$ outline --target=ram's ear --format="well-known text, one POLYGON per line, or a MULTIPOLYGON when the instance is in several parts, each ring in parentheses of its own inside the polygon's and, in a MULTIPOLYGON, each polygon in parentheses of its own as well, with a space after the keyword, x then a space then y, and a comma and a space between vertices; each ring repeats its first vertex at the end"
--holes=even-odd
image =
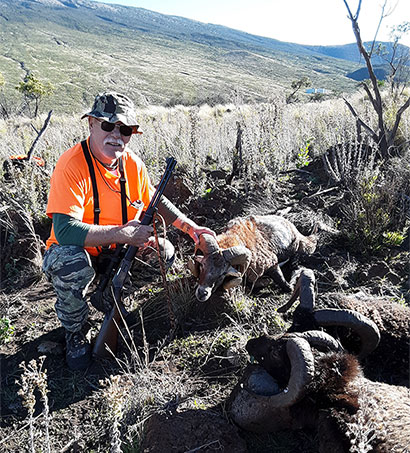
POLYGON ((188 268, 191 272, 194 277, 198 278, 200 274, 200 264, 197 260, 190 257, 188 260, 187 264, 188 268))
POLYGON ((223 289, 227 290, 233 288, 234 288, 242 284, 242 277, 230 277, 232 278, 227 278, 223 283, 223 289))

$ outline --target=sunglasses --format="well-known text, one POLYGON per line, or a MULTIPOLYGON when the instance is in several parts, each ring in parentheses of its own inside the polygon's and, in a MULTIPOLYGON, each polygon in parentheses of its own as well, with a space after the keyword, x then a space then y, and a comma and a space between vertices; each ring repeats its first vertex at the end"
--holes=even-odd
POLYGON ((124 125, 120 125, 113 123, 111 123, 106 121, 102 121, 97 119, 100 123, 101 129, 106 132, 112 132, 118 125, 120 133, 120 134, 124 136, 131 136, 134 131, 137 132, 138 126, 132 126, 134 127, 124 125))

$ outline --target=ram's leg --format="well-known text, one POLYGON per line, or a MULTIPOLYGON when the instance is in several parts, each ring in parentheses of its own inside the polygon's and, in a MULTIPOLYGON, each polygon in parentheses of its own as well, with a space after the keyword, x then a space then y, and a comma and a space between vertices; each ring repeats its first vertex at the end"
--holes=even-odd
POLYGON ((290 292, 292 291, 292 287, 286 280, 278 264, 268 269, 265 273, 266 275, 270 277, 286 292, 290 292))

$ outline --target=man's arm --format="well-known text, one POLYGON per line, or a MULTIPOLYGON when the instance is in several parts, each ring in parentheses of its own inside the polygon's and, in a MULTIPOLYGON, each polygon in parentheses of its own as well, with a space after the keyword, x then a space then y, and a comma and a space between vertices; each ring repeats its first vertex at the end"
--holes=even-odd
MULTIPOLYGON (((85 223, 68 215, 59 213, 53 213, 53 225, 56 238, 60 245, 78 245, 85 247, 108 246, 115 243, 124 244, 128 244, 139 247, 145 243, 152 234, 153 230, 152 226, 141 225, 139 221, 133 219, 124 225, 94 225, 85 223)), ((177 228, 190 236, 195 243, 199 243, 199 236, 204 233, 215 236, 215 234, 210 228, 199 226, 185 215, 165 197, 162 197, 158 207, 158 212, 164 217, 166 224, 172 224, 177 228)))
POLYGON ((115 243, 128 244, 139 247, 143 245, 152 234, 153 230, 152 226, 141 225, 139 221, 133 220, 124 225, 115 226, 113 225, 93 225, 87 224, 65 214, 53 213, 53 223, 55 235, 57 240, 60 245, 79 245, 84 247, 103 246, 108 246, 115 243))
POLYGON ((116 226, 112 226, 90 225, 90 228, 84 242, 84 246, 90 247, 91 246, 107 246, 114 243, 127 244, 134 246, 139 247, 146 243, 153 232, 152 226, 148 225, 143 225, 137 220, 131 220, 124 225, 116 226))

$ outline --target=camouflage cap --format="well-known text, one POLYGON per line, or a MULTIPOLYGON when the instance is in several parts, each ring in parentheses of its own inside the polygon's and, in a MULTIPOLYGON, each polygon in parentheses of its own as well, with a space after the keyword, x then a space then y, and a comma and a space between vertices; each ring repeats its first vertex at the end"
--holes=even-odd
POLYGON ((107 92, 96 96, 92 109, 89 113, 85 113, 82 117, 82 119, 89 116, 105 120, 112 123, 121 122, 128 126, 138 126, 134 104, 129 98, 121 94, 113 92, 107 92))

